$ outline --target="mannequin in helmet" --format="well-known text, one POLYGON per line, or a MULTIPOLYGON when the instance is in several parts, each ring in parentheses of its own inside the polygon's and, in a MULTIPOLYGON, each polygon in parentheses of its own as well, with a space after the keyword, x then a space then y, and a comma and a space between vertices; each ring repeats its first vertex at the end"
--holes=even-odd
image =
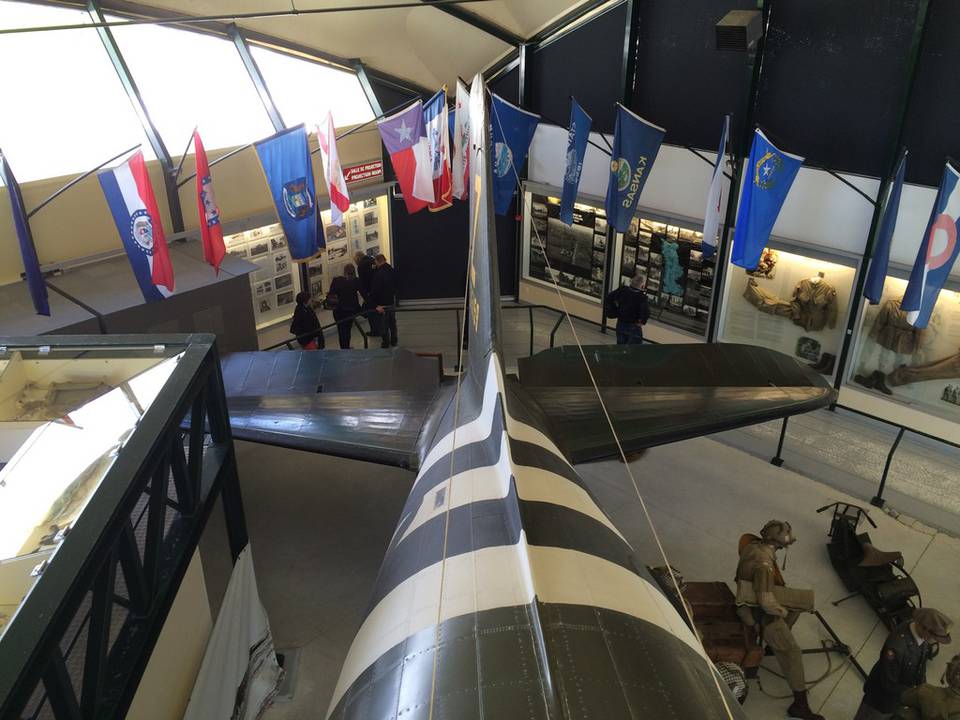
POLYGON ((960 653, 951 659, 941 680, 942 687, 925 684, 906 690, 901 697, 902 707, 894 717, 903 720, 960 720, 960 653))
POLYGON ((794 701, 787 711, 788 716, 800 720, 825 720, 814 712, 809 707, 801 650, 793 635, 791 628, 799 616, 799 612, 785 608, 776 597, 774 589, 785 584, 776 560, 777 551, 788 547, 796 541, 789 523, 772 519, 762 527, 759 537, 752 535, 742 536, 740 544, 740 557, 736 575, 738 615, 745 624, 758 628, 765 643, 770 646, 794 695, 794 701))

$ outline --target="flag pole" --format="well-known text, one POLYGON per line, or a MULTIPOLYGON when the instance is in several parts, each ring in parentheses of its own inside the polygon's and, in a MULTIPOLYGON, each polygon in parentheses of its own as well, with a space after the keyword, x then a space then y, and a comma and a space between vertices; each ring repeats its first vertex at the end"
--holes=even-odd
POLYGON ((101 163, 92 169, 79 175, 48 197, 27 214, 28 219, 32 217, 47 205, 66 191, 113 161, 141 147, 140 142, 136 145, 131 147, 101 163))
POLYGON ((173 176, 175 178, 180 176, 187 153, 193 142, 197 127, 196 124, 190 134, 188 141, 179 161, 177 168, 173 176))

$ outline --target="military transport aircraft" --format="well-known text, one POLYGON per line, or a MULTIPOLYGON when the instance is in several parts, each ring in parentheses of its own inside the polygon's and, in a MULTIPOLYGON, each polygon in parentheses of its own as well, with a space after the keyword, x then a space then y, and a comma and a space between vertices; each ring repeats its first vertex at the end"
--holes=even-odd
POLYGON ((464 317, 470 339, 465 371, 454 379, 439 379, 436 364, 403 351, 241 353, 225 357, 223 365, 234 437, 415 469, 418 473, 381 567, 365 617, 346 658, 326 716, 332 720, 568 720, 572 719, 717 720, 743 717, 693 631, 642 563, 663 564, 656 548, 632 547, 601 509, 571 463, 616 456, 651 446, 827 406, 834 394, 821 377, 789 357, 760 348, 731 345, 635 346, 561 347, 520 361, 518 377, 506 374, 501 346, 500 298, 490 185, 488 114, 484 83, 478 74, 471 88, 469 311, 464 317))

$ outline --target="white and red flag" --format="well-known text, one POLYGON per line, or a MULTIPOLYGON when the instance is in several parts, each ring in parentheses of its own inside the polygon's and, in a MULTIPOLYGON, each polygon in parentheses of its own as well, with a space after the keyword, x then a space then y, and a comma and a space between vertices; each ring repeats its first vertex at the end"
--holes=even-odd
POLYGON ((332 223, 339 226, 343 226, 343 214, 348 210, 350 202, 347 188, 337 150, 335 130, 332 114, 328 112, 326 119, 323 124, 317 126, 317 135, 322 161, 323 172, 327 182, 331 208, 332 223))
POLYGON ((452 185, 452 197, 461 200, 467 200, 469 193, 469 143, 470 129, 469 106, 470 95, 469 90, 462 80, 458 80, 457 84, 456 99, 453 128, 452 185))
POLYGON ((452 206, 452 185, 451 181, 448 108, 446 102, 446 89, 443 88, 424 104, 424 124, 429 146, 430 160, 434 197, 434 201, 428 206, 431 211, 438 211, 452 206))

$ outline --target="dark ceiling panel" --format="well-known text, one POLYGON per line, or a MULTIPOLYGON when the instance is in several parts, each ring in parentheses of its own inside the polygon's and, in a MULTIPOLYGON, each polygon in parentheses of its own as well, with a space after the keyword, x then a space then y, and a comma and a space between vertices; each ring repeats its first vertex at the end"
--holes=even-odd
POLYGON ((763 63, 756 120, 773 141, 787 151, 803 155, 809 164, 874 176, 882 175, 891 159, 891 146, 895 141, 910 48, 919 0, 773 0, 763 63))

